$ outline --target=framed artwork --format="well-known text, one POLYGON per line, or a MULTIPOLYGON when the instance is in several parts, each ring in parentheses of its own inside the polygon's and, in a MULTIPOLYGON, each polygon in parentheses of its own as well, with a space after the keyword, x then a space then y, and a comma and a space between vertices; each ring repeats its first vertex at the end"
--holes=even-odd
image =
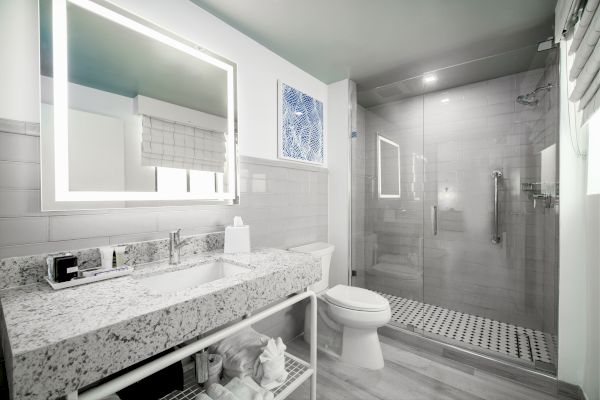
POLYGON ((323 102, 284 83, 279 80, 278 85, 278 153, 280 159, 289 160, 319 165, 325 165, 326 151, 324 131, 324 117, 323 102))

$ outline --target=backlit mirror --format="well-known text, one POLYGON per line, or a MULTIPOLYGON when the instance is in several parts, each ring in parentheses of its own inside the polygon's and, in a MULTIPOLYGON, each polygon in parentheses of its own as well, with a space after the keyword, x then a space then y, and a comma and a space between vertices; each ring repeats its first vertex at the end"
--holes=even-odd
POLYGON ((236 115, 235 105, 236 69, 235 64, 140 18, 116 8, 110 4, 85 0, 40 0, 41 133, 42 137, 42 201, 44 209, 94 208, 110 202, 109 207, 123 207, 148 205, 147 201, 166 202, 237 202, 236 115))
POLYGON ((378 172, 378 194, 380 198, 400 198, 400 149, 399 144, 378 134, 377 139, 377 150, 378 172))

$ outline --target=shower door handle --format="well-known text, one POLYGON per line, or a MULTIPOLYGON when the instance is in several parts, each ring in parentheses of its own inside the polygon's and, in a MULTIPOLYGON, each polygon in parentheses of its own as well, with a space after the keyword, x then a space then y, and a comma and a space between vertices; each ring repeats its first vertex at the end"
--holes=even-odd
POLYGON ((492 234, 492 243, 497 244, 501 243, 501 236, 499 230, 499 201, 498 188, 499 180, 503 175, 500 170, 492 170, 492 175, 494 182, 494 217, 493 215, 494 223, 494 230, 492 234))
POLYGON ((431 205, 431 218, 432 230, 433 236, 436 236, 438 232, 438 207, 437 205, 433 205, 432 207, 431 205))

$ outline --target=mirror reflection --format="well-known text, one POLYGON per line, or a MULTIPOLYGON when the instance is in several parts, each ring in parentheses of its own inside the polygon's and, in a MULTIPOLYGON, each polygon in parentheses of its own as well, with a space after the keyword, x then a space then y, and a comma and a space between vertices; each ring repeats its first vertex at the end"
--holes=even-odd
POLYGON ((400 198, 400 149, 399 144, 378 134, 377 143, 378 171, 378 190, 380 198, 400 198))
MULTIPOLYGON (((209 194, 228 190, 228 163, 235 162, 228 153, 228 72, 219 66, 174 47, 75 5, 67 4, 68 115, 68 191, 196 193, 209 194)), ((53 93, 54 89, 52 15, 52 1, 40 1, 41 42, 42 127, 46 143, 53 143, 53 93)), ((51 147, 43 145, 43 152, 50 153, 51 147)))

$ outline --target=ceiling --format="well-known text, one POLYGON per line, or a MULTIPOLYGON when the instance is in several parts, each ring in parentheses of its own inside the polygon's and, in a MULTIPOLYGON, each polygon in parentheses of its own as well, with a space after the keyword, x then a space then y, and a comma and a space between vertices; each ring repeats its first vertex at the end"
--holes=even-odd
MULTIPOLYGON (((132 98, 141 95, 211 114, 226 117, 227 113, 227 75, 224 70, 126 28, 69 3, 67 16, 68 20, 68 52, 69 82, 132 98)), ((52 77, 52 56, 50 2, 45 0, 40 3, 41 69, 43 75, 52 77)))
MULTIPOLYGON (((524 71, 535 56, 535 44, 552 35, 553 14, 556 0, 318 0, 291 1, 285 0, 241 1, 237 0, 190 0, 327 84, 346 78, 356 81, 361 92, 408 79, 425 72, 520 49, 519 62, 524 71)), ((514 73, 514 63, 506 60, 506 71, 490 62, 481 64, 478 68, 491 68, 490 73, 483 72, 480 76, 514 73)))

